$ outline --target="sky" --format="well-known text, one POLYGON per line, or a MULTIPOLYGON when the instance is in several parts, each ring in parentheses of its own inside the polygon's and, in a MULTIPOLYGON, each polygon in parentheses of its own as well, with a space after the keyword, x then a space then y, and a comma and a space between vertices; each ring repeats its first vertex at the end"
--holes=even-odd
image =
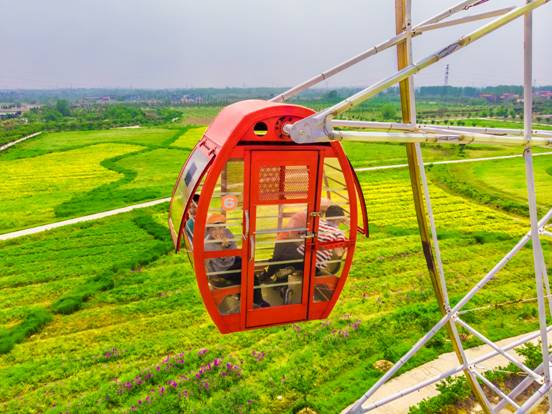
MULTIPOLYGON (((394 0, 388 0, 103 0, 0 0, 0 37, 2 44, 0 59, 0 89, 87 87, 155 88, 292 86, 394 35, 394 0)), ((522 83, 522 18, 513 22, 415 76, 415 86, 444 84, 445 65, 449 64, 449 84, 456 86, 480 86, 522 83)), ((552 1, 534 12, 534 85, 552 85, 552 1)), ((395 50, 389 50, 319 85, 323 87, 367 86, 392 73, 396 64, 395 50)), ((418 60, 438 50, 481 25, 483 21, 426 33, 414 39, 414 61, 418 60)), ((414 25, 460 0, 412 0, 414 25)), ((492 0, 470 10, 470 14, 524 3, 523 0, 492 0)), ((462 12, 454 17, 466 16, 462 12)))

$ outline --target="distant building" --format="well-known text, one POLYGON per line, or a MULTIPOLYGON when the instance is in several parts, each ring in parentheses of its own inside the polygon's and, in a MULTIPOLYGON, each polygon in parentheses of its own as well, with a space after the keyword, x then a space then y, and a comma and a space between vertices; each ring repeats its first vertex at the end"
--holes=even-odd
POLYGON ((552 90, 546 90, 542 91, 539 91, 535 93, 536 96, 541 98, 548 99, 552 99, 552 90))
POLYGON ((480 94, 480 98, 484 99, 488 102, 492 103, 496 103, 498 100, 498 99, 497 95, 493 94, 480 94))
POLYGON ((512 93, 502 93, 504 94, 500 95, 500 100, 504 102, 514 102, 519 100, 520 98, 520 96, 516 94, 512 93))

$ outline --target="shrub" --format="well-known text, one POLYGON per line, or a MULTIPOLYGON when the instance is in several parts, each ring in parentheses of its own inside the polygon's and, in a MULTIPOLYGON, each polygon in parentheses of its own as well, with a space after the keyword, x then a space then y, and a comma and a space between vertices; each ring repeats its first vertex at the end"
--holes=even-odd
POLYGON ((45 309, 39 308, 30 311, 29 313, 21 323, 9 329, 4 329, 0 330, 0 354, 9 352, 16 344, 21 342, 27 337, 39 331, 46 324, 52 320, 52 314, 45 309))

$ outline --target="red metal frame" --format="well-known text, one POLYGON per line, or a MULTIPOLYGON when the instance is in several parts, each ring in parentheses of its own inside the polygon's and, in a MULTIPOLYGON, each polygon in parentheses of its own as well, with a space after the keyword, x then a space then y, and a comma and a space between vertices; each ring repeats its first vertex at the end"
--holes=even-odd
MULTIPOLYGON (((286 123, 293 122, 311 115, 314 111, 300 106, 255 100, 249 100, 230 105, 221 111, 197 146, 203 146, 214 158, 206 169, 203 186, 195 219, 193 242, 193 263, 199 289, 208 312, 221 332, 225 333, 301 320, 326 318, 332 310, 343 288, 352 261, 357 231, 357 193, 363 206, 364 200, 356 185, 354 172, 339 142, 314 145, 298 145, 282 132, 286 123), (253 265, 249 263, 249 239, 243 240, 241 249, 213 252, 204 250, 205 227, 209 205, 219 176, 229 158, 240 158, 244 160, 244 188, 243 201, 244 217, 241 231, 245 233, 245 212, 249 211, 250 233, 255 229, 255 206, 266 203, 256 198, 256 189, 251 181, 260 165, 268 165, 276 161, 278 165, 310 165, 315 173, 309 176, 311 193, 308 200, 304 200, 308 205, 309 211, 320 211, 322 188, 322 168, 325 157, 337 158, 346 180, 350 206, 350 233, 347 242, 331 243, 331 247, 347 247, 348 251, 339 278, 333 276, 315 277, 315 249, 330 246, 314 240, 308 240, 305 250, 305 268, 302 303, 298 305, 289 305, 266 308, 253 309, 252 298, 254 280, 253 275, 253 265), (221 256, 241 256, 242 262, 241 286, 210 289, 205 270, 205 258, 221 256), (236 294, 240 292, 240 313, 222 316, 217 307, 227 294, 236 294), (333 291, 330 301, 314 303, 313 298, 315 286, 321 283, 328 285, 333 291), (259 122, 265 122, 269 131, 260 137, 254 133, 254 126, 259 122)), ((189 206, 189 201, 185 207, 176 245, 178 251, 189 206)), ((312 229, 316 232, 320 218, 308 215, 312 229)), ((178 186, 178 180, 173 191, 173 199, 178 186)), ((179 175, 180 181, 186 164, 179 175)), ((293 200, 292 203, 301 203, 301 200, 293 200)))
MULTIPOLYGON (((275 205, 288 203, 293 204, 307 204, 307 228, 313 228, 314 224, 309 213, 315 211, 315 196, 318 191, 317 186, 317 174, 319 167, 319 156, 318 151, 312 151, 288 149, 287 151, 271 149, 267 150, 252 150, 251 171, 251 181, 249 213, 251 218, 251 232, 254 233, 256 229, 256 206, 263 205, 275 205), (309 196, 305 199, 277 200, 258 200, 259 190, 257 180, 260 168, 274 166, 305 166, 309 167, 310 171, 317 172, 309 175, 309 196)), ((266 325, 298 321, 307 319, 309 286, 310 282, 309 271, 311 260, 311 239, 306 239, 302 295, 301 304, 287 305, 265 308, 253 309, 253 300, 254 278, 250 276, 247 280, 247 298, 246 327, 249 328, 266 325)), ((248 275, 253 275, 255 263, 253 260, 248 260, 248 275)), ((253 253, 248 250, 248 257, 253 253)), ((284 180, 279 180, 281 185, 284 180)))

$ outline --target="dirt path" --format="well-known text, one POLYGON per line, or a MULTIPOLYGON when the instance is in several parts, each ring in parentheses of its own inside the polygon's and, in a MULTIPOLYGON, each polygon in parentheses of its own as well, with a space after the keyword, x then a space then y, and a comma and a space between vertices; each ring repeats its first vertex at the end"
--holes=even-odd
POLYGON ((133 210, 154 206, 160 204, 169 202, 171 198, 164 198, 121 208, 113 210, 92 214, 58 222, 31 228, 9 233, 0 234, 0 241, 7 240, 38 233, 65 226, 88 221, 101 219, 107 217, 129 212, 133 210))
MULTIPOLYGON (((522 158, 523 156, 521 153, 516 155, 511 155, 491 157, 464 159, 452 160, 429 162, 424 162, 425 166, 432 165, 452 164, 478 162, 498 160, 507 159, 518 158, 522 158)), ((378 170, 391 169, 404 168, 408 167, 408 164, 396 164, 394 165, 382 166, 359 168, 355 169, 356 172, 373 171, 378 170)), ((552 152, 545 152, 541 153, 533 153, 533 157, 537 156, 552 155, 552 152)))
MULTIPOLYGON (((396 393, 421 382, 437 376, 458 366, 458 361, 455 354, 453 352, 440 355, 437 359, 408 371, 384 384, 373 397, 369 399, 365 406, 369 404, 396 393)), ((417 404, 427 398, 438 395, 435 385, 431 385, 392 402, 384 406, 370 411, 370 413, 379 414, 397 414, 408 413, 409 407, 417 404)), ((480 372, 507 365, 508 361, 502 356, 498 356, 476 365, 480 372)), ((487 344, 466 350, 466 354, 469 361, 493 351, 487 344)), ((501 346, 505 346, 521 338, 528 336, 530 334, 525 334, 509 338, 495 342, 501 346)), ((535 339, 530 342, 537 343, 539 339, 535 339)), ((552 338, 552 333, 550 333, 548 338, 552 338)), ((505 413, 510 413, 510 411, 501 411, 505 413)))
POLYGON ((19 139, 0 146, 0 152, 1 152, 19 143, 39 135, 43 132, 41 131, 34 133, 26 136, 19 139))

